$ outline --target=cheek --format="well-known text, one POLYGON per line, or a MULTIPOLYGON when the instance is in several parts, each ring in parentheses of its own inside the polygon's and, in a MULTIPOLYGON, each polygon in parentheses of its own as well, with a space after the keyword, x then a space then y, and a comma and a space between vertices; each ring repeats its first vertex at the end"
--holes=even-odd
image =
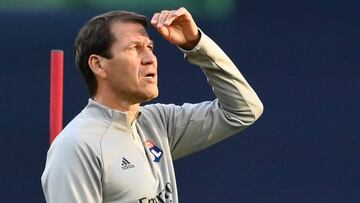
POLYGON ((122 78, 125 80, 129 80, 134 78, 135 77, 136 77, 137 72, 137 68, 131 59, 127 58, 127 59, 118 60, 114 66, 115 71, 114 71, 117 76, 122 78))
POLYGON ((139 65, 134 63, 126 63, 128 64, 123 64, 124 66, 120 68, 122 70, 117 74, 121 75, 122 81, 123 81, 129 84, 128 85, 132 84, 133 85, 137 85, 140 83, 141 75, 142 75, 140 69, 139 70, 139 65))
POLYGON ((137 57, 130 55, 122 55, 124 56, 119 56, 115 59, 111 65, 110 63, 111 69, 110 74, 113 74, 109 77, 113 77, 111 78, 114 79, 119 83, 122 83, 122 85, 129 86, 130 84, 139 83, 139 78, 141 77, 141 73, 139 69, 140 65, 140 61, 137 57))

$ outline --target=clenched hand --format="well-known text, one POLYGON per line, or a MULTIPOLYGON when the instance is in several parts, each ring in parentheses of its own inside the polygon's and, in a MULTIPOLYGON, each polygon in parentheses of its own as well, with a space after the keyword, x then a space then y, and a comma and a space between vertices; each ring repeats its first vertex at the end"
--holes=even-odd
POLYGON ((151 19, 151 23, 162 36, 171 43, 182 48, 189 50, 196 46, 200 39, 200 35, 198 29, 198 28, 191 15, 186 9, 182 7, 176 10, 164 10, 159 13, 155 13, 151 19))

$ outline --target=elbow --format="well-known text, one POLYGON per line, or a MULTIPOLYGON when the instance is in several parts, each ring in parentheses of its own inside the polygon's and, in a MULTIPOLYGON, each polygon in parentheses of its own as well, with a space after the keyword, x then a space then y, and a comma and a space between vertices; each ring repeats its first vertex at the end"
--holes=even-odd
POLYGON ((255 105, 253 105, 245 110, 246 111, 241 111, 234 114, 235 113, 230 113, 228 112, 225 114, 228 120, 234 121, 234 126, 239 127, 242 129, 251 125, 262 115, 264 108, 262 103, 260 102, 255 105))
POLYGON ((249 126, 251 125, 262 115, 264 108, 263 104, 260 101, 256 103, 252 105, 251 105, 246 113, 244 112, 240 118, 240 126, 249 126))
POLYGON ((247 106, 242 109, 237 111, 233 111, 225 110, 224 112, 227 119, 228 120, 233 122, 234 126, 242 128, 248 126, 252 125, 263 113, 264 109, 264 107, 261 101, 257 100, 256 102, 248 103, 247 102, 247 106))
POLYGON ((260 101, 255 105, 253 106, 252 111, 253 117, 255 122, 263 113, 264 109, 264 107, 261 101, 260 101))

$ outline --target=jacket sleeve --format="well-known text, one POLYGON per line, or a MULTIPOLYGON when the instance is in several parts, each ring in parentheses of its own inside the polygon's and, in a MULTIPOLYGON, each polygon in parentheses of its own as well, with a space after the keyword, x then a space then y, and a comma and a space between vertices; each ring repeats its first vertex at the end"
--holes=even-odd
POLYGON ((186 59, 191 63, 200 67, 208 79, 208 83, 212 86, 213 91, 217 99, 210 102, 204 102, 196 104, 185 104, 181 106, 176 106, 168 107, 170 113, 168 130, 169 134, 169 140, 173 158, 176 159, 200 150, 220 141, 246 128, 259 118, 263 111, 263 106, 260 100, 254 91, 237 68, 225 53, 210 38, 200 31, 201 38, 197 46, 190 50, 183 50, 186 59))
POLYGON ((102 201, 101 167, 100 160, 93 152, 93 151, 89 145, 78 137, 74 138, 69 136, 61 135, 55 141, 48 152, 47 160, 45 169, 41 178, 43 190, 47 203, 101 203, 102 201))

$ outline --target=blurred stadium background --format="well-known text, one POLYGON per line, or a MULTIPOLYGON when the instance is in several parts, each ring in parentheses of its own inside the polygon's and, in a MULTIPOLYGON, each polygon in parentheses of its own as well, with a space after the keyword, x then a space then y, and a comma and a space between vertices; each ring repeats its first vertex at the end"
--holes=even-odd
MULTIPOLYGON (((1 202, 44 202, 40 181, 40 177, 44 168, 49 136, 49 69, 51 49, 64 49, 65 55, 64 124, 68 123, 86 104, 88 96, 85 85, 73 62, 73 42, 80 27, 91 17, 102 12, 116 9, 137 11, 149 15, 164 8, 171 9, 183 6, 191 11, 200 28, 217 42, 233 60, 259 95, 265 106, 265 112, 257 123, 242 133, 201 152, 175 162, 180 197, 180 201, 185 203, 200 202, 293 203, 360 203, 360 170, 359 151, 360 147, 359 102, 360 50, 359 1, 351 0, 305 1, 225 0, 174 1, 158 0, 51 0, 1 0, 0 5, 0 84, 2 88, 0 111, 0 151, 2 163, 0 169, 0 188, 1 202)), ((160 97, 152 102, 172 103, 197 102, 214 98, 200 70, 184 62, 182 54, 174 47, 168 44, 150 28, 149 33, 156 43, 155 52, 159 59, 160 97)))

